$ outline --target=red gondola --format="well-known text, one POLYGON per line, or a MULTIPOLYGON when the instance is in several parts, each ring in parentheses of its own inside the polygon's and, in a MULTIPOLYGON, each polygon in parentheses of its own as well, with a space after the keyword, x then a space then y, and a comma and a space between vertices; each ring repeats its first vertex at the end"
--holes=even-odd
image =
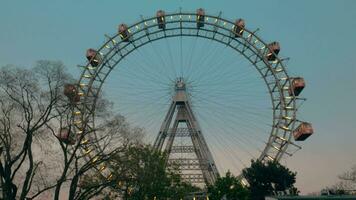
POLYGON ((129 42, 130 34, 128 30, 128 28, 126 24, 120 24, 118 28, 118 33, 120 34, 120 38, 124 41, 127 42, 129 42))
POLYGON ((197 28, 200 28, 204 26, 205 15, 205 11, 201 8, 200 8, 198 9, 197 10, 197 17, 196 15, 197 19, 197 28))
POLYGON ((268 47, 268 52, 266 56, 266 57, 268 61, 272 61, 276 60, 276 54, 277 56, 280 50, 280 46, 278 42, 273 42, 269 44, 268 47))
POLYGON ((292 85, 290 87, 289 91, 289 95, 293 96, 291 95, 295 94, 293 95, 298 96, 304 88, 305 87, 305 83, 304 78, 300 77, 297 77, 292 79, 292 85))
POLYGON ((243 34, 245 26, 245 21, 243 19, 239 19, 235 21, 235 25, 233 30, 235 34, 235 37, 241 37, 243 34))
POLYGON ((306 122, 302 122, 293 132, 294 139, 297 141, 303 141, 311 135, 313 134, 313 129, 311 123, 306 122))
POLYGON ((57 137, 59 138, 59 140, 65 143, 70 145, 74 145, 75 144, 75 140, 72 136, 68 128, 64 128, 60 129, 58 135, 57 133, 57 137))
POLYGON ((162 10, 158 10, 160 11, 157 11, 156 15, 157 19, 158 27, 161 29, 165 29, 166 27, 165 16, 165 12, 162 10))
POLYGON ((86 53, 86 57, 92 66, 95 67, 101 64, 101 60, 102 60, 101 56, 96 50, 92 49, 88 49, 86 53))
POLYGON ((76 89, 75 85, 71 84, 65 84, 64 89, 64 95, 68 97, 68 99, 72 102, 79 102, 80 100, 80 96, 78 94, 77 87, 76 89))

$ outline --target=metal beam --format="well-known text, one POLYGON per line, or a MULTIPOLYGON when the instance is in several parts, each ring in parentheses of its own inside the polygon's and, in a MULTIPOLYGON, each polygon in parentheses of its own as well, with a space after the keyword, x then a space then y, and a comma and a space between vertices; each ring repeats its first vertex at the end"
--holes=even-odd
MULTIPOLYGON (((204 179, 204 182, 208 185, 214 184, 215 180, 220 177, 211 153, 204 138, 198 122, 190 105, 190 101, 186 92, 186 86, 183 78, 178 78, 175 87, 175 93, 169 110, 163 122, 155 142, 154 147, 158 150, 167 152, 167 167, 178 167, 182 172, 192 170, 200 170, 204 179), (191 139, 193 146, 173 146, 174 139, 179 136, 192 138, 191 139), (170 154, 179 153, 193 154, 198 159, 192 159, 191 156, 184 158, 170 159, 170 154), (179 128, 180 124, 184 124, 186 128, 179 128), (175 120, 172 119, 175 115, 175 120)), ((192 183, 197 183, 195 179, 191 179, 192 183)))
POLYGON ((195 146, 172 146, 171 153, 193 153, 195 152, 194 147, 195 146))

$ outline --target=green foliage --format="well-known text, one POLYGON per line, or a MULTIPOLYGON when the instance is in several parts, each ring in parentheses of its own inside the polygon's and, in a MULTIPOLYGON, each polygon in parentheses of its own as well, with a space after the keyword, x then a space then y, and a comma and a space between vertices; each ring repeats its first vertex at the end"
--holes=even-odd
POLYGON ((154 197, 166 196, 166 187, 170 185, 170 180, 166 171, 165 170, 165 162, 164 155, 157 151, 152 150, 150 147, 130 147, 125 157, 125 161, 128 168, 127 169, 128 176, 126 182, 130 189, 128 189, 127 194, 132 199, 154 199, 154 197))
POLYGON ((160 152, 153 149, 149 146, 141 146, 139 147, 131 147, 128 151, 126 157, 126 165, 129 166, 129 170, 126 172, 129 172, 130 176, 126 183, 132 189, 131 193, 127 195, 128 199, 135 199, 139 200, 144 199, 154 199, 156 196, 156 199, 171 198, 182 198, 189 192, 197 190, 198 189, 188 184, 183 182, 180 176, 176 170, 166 170, 166 159, 165 161, 166 155, 160 152))
POLYGON ((249 193, 247 189, 242 186, 238 178, 232 175, 231 172, 227 172, 225 177, 219 177, 215 183, 214 185, 208 187, 209 198, 215 200, 219 200, 225 197, 228 200, 244 200, 248 199, 249 193))
MULTIPOLYGON (((114 192, 118 191, 125 199, 132 200, 143 200, 147 199, 152 200, 156 198, 157 200, 170 198, 171 199, 178 199, 183 198, 189 193, 199 190, 199 188, 195 187, 190 184, 183 182, 176 170, 168 170, 165 168, 166 162, 166 156, 165 154, 155 150, 149 146, 135 145, 128 148, 124 151, 110 159, 113 175, 111 180, 112 186, 109 192, 111 194, 106 194, 106 198, 112 197, 114 192)), ((81 187, 83 188, 101 184, 97 182, 97 176, 93 176, 92 179, 86 179, 85 184, 81 187)), ((106 181, 104 178, 102 182, 106 181)))
POLYGON ((287 168, 277 162, 271 162, 263 163, 260 161, 255 161, 251 160, 251 167, 243 170, 243 175, 249 183, 249 188, 251 196, 250 195, 251 199, 264 199, 265 196, 272 195, 279 191, 285 191, 289 190, 290 193, 298 194, 298 190, 294 186, 296 179, 296 173, 291 171, 287 168))

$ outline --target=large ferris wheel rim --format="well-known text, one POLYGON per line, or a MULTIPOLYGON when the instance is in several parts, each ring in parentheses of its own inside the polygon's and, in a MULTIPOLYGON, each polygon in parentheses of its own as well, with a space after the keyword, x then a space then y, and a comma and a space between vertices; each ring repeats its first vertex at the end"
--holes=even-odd
MULTIPOLYGON (((80 100, 85 104, 81 109, 82 117, 81 119, 83 123, 82 130, 87 128, 89 122, 89 118, 92 118, 94 124, 94 112, 97 98, 103 84, 113 68, 117 66, 121 60, 135 50, 151 42, 166 38, 184 36, 198 37, 207 39, 211 39, 222 44, 225 44, 238 52, 251 62, 262 76, 266 84, 271 97, 271 101, 273 109, 273 123, 271 132, 265 148, 258 159, 262 160, 268 158, 274 160, 279 160, 286 151, 288 146, 291 142, 291 130, 293 130, 296 116, 296 103, 294 93, 291 99, 293 99, 287 104, 283 88, 291 84, 290 78, 287 73, 284 65, 281 59, 276 54, 276 66, 267 61, 262 53, 256 45, 256 41, 262 44, 266 49, 268 44, 258 37, 255 33, 244 28, 249 37, 240 37, 242 41, 230 35, 227 35, 219 31, 224 30, 232 34, 232 29, 226 28, 226 25, 235 25, 230 20, 224 19, 219 16, 205 15, 205 17, 212 19, 213 23, 208 21, 204 21, 204 25, 210 26, 214 27, 214 37, 212 38, 197 34, 183 34, 182 30, 192 30, 212 32, 212 30, 194 27, 183 27, 184 23, 196 23, 195 17, 196 13, 179 13, 166 14, 166 17, 174 20, 166 22, 168 24, 180 23, 180 26, 175 28, 160 29, 154 32, 149 32, 150 28, 156 27, 158 24, 154 23, 155 17, 144 19, 128 27, 128 30, 131 30, 130 35, 133 39, 127 43, 122 40, 112 47, 108 53, 104 54, 103 58, 103 62, 94 72, 85 88, 79 87, 84 92, 84 100, 80 100), (223 40, 219 40, 215 35, 221 35, 230 39, 244 46, 244 51, 249 50, 258 58, 264 63, 267 68, 267 73, 271 73, 275 81, 274 85, 268 82, 267 78, 257 66, 257 62, 253 62, 251 59, 253 56, 248 57, 245 52, 241 52, 238 48, 231 45, 231 40, 227 45, 223 40), (129 51, 119 60, 112 66, 106 66, 114 56, 119 54, 116 48, 121 44, 125 44, 120 51, 131 45, 134 45, 133 49, 129 51), (181 29, 180 34, 166 35, 150 40, 137 46, 133 43, 144 37, 148 37, 161 32, 168 32, 181 29), (282 109, 281 105, 285 106, 290 105, 291 117, 291 121, 286 129, 279 126, 283 116, 287 116, 290 112, 286 111, 288 109, 282 109), (109 71, 105 74, 104 78, 98 81, 99 74, 105 67, 110 67, 109 71), (273 146, 273 142, 277 141, 277 136, 283 138, 280 146, 273 146), (275 103, 275 91, 276 87, 279 95, 279 103, 275 103), (268 151, 272 149, 278 150, 274 157, 270 156, 268 151), (96 95, 93 90, 95 82, 100 82, 96 90, 96 95), (144 31, 147 34, 137 38, 133 37, 144 31), (277 74, 283 73, 285 80, 280 80, 277 74), (109 54, 115 50, 116 52, 108 59, 109 54), (94 98, 91 101, 89 93, 92 93, 94 98), (277 72, 275 70, 278 66, 281 71, 277 72), (281 136, 278 135, 280 130, 282 132, 281 136), (277 117, 277 111, 280 111, 277 117), (255 41, 251 41, 253 37, 255 41), (136 31, 131 31, 136 29, 136 31)), ((83 80, 87 79, 87 73, 92 74, 90 70, 90 63, 88 62, 83 71, 79 80, 78 85, 82 85, 83 80)), ((119 34, 115 34, 97 50, 101 52, 106 48, 117 38, 120 38, 119 34)))

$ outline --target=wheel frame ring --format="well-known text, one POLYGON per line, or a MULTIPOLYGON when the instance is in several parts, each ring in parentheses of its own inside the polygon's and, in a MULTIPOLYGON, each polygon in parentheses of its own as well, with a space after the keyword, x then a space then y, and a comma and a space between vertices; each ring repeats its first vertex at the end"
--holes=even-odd
MULTIPOLYGON (((137 28, 137 32, 131 31, 131 37, 135 39, 130 42, 126 43, 122 41, 118 42, 117 45, 112 47, 109 52, 104 54, 102 63, 98 68, 91 70, 89 61, 84 69, 78 82, 78 87, 83 95, 79 104, 76 108, 80 111, 81 126, 73 126, 78 130, 86 135, 86 131, 95 133, 95 113, 96 101, 107 76, 109 75, 112 69, 119 65, 119 62, 133 51, 149 43, 166 38, 173 37, 186 36, 199 37, 207 39, 212 39, 223 44, 227 45, 251 62, 263 78, 266 84, 271 97, 271 101, 273 109, 273 123, 271 132, 266 145, 258 160, 280 160, 283 155, 286 151, 291 140, 291 130, 294 130, 296 118, 296 96, 288 96, 291 100, 287 103, 285 97, 286 92, 284 88, 289 88, 291 81, 289 76, 281 59, 276 55, 276 64, 275 66, 265 59, 265 55, 259 49, 252 40, 253 37, 267 49, 267 43, 258 37, 255 33, 244 28, 245 34, 239 38, 231 38, 234 33, 231 29, 226 28, 226 24, 233 27, 235 23, 217 16, 205 15, 206 19, 203 25, 212 26, 213 30, 203 28, 185 27, 181 26, 185 23, 192 23, 196 24, 195 17, 190 17, 197 15, 194 13, 181 13, 166 14, 166 18, 176 19, 165 23, 170 24, 178 23, 180 26, 170 30, 180 30, 180 34, 168 36, 165 33, 171 29, 160 30, 153 32, 149 32, 150 28, 158 27, 154 17, 144 19, 128 27, 128 31, 137 28), (230 33, 230 39, 237 42, 241 45, 248 45, 244 51, 248 49, 252 52, 264 63, 267 68, 267 74, 269 71, 275 80, 275 85, 272 87, 259 68, 242 52, 230 45, 231 41, 227 44, 222 41, 215 38, 216 35, 221 35, 225 37, 228 35, 218 32, 224 30, 230 33), (108 65, 113 57, 118 54, 116 47, 120 47, 120 44, 124 44, 120 51, 131 45, 140 39, 155 34, 161 33, 164 32, 165 36, 151 40, 136 47, 127 53, 111 67, 109 71, 105 74, 104 79, 99 80, 100 84, 95 95, 93 89, 101 71, 108 65), (215 30, 213 38, 205 37, 198 35, 198 31, 204 31, 211 32, 215 30), (277 139, 277 135, 285 139, 279 147, 272 146, 277 139), (276 105, 273 94, 276 88, 278 89, 279 99, 279 103, 276 105), (183 30, 189 30, 197 30, 197 35, 191 35, 183 34, 183 30), (275 71, 278 67, 283 70, 277 73, 283 72, 284 80, 280 79, 275 71), (269 155, 268 151, 274 148, 278 151, 273 157, 269 155), (279 124, 288 124, 288 130, 282 129, 279 124), (137 38, 133 37, 142 32, 146 32, 147 34, 137 38), (94 75, 86 82, 88 72, 94 75), (107 58, 114 49, 117 51, 108 59, 107 58), (283 109, 282 107, 287 107, 288 104, 291 110, 283 109), (283 116, 288 116, 292 119, 282 119, 283 116), (91 118, 93 126, 88 126, 91 118), (86 106, 92 104, 91 110, 86 106), (209 22, 208 19, 209 18, 216 23, 209 22), (188 17, 193 20, 182 19, 188 17), (139 29, 140 25, 145 28, 139 29), (278 110, 280 115, 275 114, 278 110), (243 36, 248 34, 248 38, 243 36), (278 109, 278 104, 282 106, 278 109), (93 96, 89 96, 91 92, 93 96), (277 134, 281 131, 281 135, 277 134), (87 131, 88 128, 92 130, 87 131), (93 97, 94 99, 90 100, 93 97)), ((102 52, 114 40, 121 37, 117 34, 112 37, 99 48, 97 52, 102 52)), ((84 144, 84 153, 88 151, 84 144)), ((89 154, 89 160, 94 159, 89 154)))

